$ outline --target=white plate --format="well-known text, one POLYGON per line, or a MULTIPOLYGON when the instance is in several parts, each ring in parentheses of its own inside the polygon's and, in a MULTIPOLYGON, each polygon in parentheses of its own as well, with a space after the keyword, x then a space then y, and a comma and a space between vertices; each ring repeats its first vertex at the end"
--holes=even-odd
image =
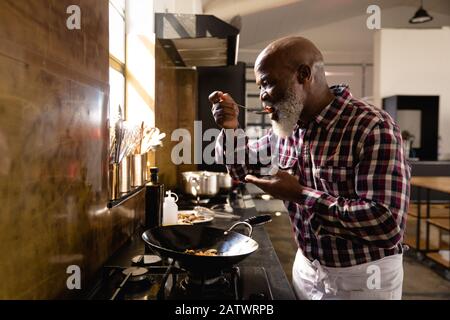
POLYGON ((213 216, 200 214, 193 210, 189 210, 185 211, 178 211, 178 224, 197 224, 209 222, 213 220, 214 218, 213 216), (190 223, 181 221, 180 216, 180 214, 187 215, 194 215, 197 217, 203 217, 203 219, 197 219, 191 222, 190 223))

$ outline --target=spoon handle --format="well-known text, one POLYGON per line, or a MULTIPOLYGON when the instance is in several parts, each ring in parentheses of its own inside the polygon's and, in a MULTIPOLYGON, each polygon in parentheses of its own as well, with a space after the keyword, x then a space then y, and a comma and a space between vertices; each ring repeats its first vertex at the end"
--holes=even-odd
MULTIPOLYGON (((247 112, 249 112, 257 114, 269 114, 269 112, 256 110, 249 110, 249 108, 245 106, 239 104, 235 104, 239 107, 247 110, 247 112)), ((251 108, 254 109, 258 109, 256 108, 251 108)))

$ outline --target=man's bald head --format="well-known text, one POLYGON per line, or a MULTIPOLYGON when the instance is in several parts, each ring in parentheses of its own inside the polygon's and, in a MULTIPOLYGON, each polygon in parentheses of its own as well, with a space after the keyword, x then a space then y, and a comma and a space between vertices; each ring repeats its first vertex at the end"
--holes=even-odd
POLYGON ((299 66, 303 64, 308 66, 312 69, 317 66, 319 67, 323 67, 323 57, 320 51, 312 42, 305 38, 301 37, 287 37, 278 40, 268 45, 259 55, 255 63, 255 70, 258 68, 271 67, 275 65, 278 68, 285 68, 290 71, 296 71, 299 66))

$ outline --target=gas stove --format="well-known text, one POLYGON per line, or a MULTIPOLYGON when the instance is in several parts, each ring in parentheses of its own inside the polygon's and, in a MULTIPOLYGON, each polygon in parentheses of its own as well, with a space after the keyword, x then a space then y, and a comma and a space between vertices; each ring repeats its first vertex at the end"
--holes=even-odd
MULTIPOLYGON (((145 255, 136 256, 131 260, 131 264, 121 260, 124 265, 104 266, 96 286, 91 292, 90 298, 96 300, 272 300, 273 296, 266 271, 263 267, 245 266, 237 266, 212 274, 192 274, 181 268, 174 262, 154 256, 151 250, 146 247, 145 255)), ((242 208, 237 201, 243 201, 242 189, 238 186, 225 193, 219 193, 213 197, 200 199, 200 205, 209 208, 216 208, 225 212, 234 207, 242 208)), ((179 192, 178 209, 183 210, 191 210, 198 205, 196 198, 179 192)))
POLYGON ((134 266, 130 267, 104 266, 102 279, 91 297, 95 300, 272 300, 273 298, 265 269, 261 267, 233 267, 228 270, 223 270, 219 274, 207 275, 189 273, 173 265, 165 266, 134 266))

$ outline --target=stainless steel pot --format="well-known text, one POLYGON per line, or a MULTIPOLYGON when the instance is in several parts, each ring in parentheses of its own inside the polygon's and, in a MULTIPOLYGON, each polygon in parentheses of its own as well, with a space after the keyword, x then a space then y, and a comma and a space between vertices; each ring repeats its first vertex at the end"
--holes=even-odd
POLYGON ((218 173, 205 171, 189 171, 187 172, 183 172, 182 175, 183 189, 184 193, 193 195, 194 196, 213 196, 217 194, 219 190, 218 185, 218 173))
POLYGON ((232 187, 232 179, 230 175, 227 173, 221 172, 216 175, 218 175, 217 180, 218 178, 218 188, 223 190, 224 189, 228 190, 229 189, 232 187))

